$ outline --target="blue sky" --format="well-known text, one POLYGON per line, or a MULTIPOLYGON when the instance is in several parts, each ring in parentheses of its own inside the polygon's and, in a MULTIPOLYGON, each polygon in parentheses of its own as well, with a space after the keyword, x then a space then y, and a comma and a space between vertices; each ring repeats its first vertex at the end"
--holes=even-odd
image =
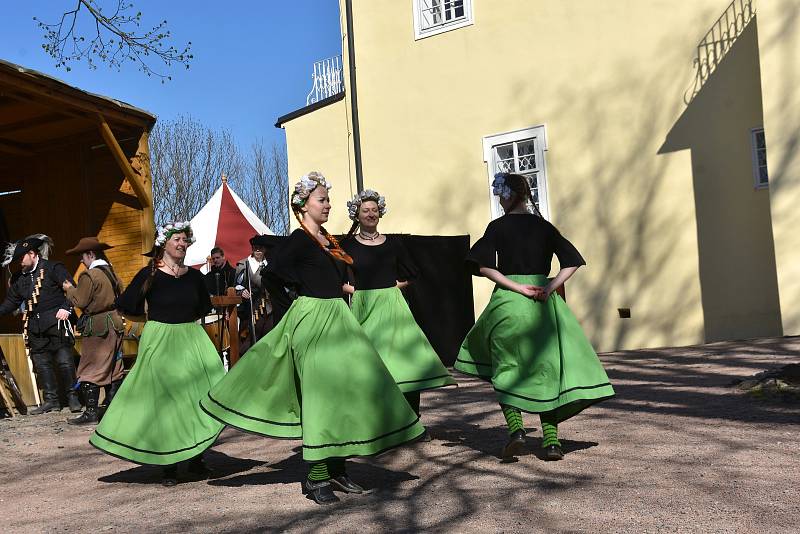
MULTIPOLYGON (((305 99, 310 89, 313 61, 341 54, 338 0, 234 0, 227 2, 204 0, 130 0, 143 15, 142 28, 148 29, 165 18, 173 36, 172 42, 179 50, 190 40, 194 57, 189 70, 177 65, 170 70, 173 80, 162 84, 156 78, 149 78, 131 64, 119 72, 101 63, 96 70, 88 69, 85 62, 73 63, 71 72, 55 68, 55 61, 42 50, 42 33, 33 20, 34 15, 46 22, 56 22, 62 13, 75 5, 75 0, 8 0, 3 2, 0 23, 0 58, 46 73, 82 89, 116 98, 147 110, 163 119, 171 119, 182 114, 189 114, 210 128, 229 128, 242 148, 260 138, 267 142, 284 142, 283 131, 274 127, 275 118, 305 105, 305 99)), ((115 7, 117 0, 100 0, 102 6, 115 7)), ((153 66, 163 70, 161 64, 153 62, 153 66)))

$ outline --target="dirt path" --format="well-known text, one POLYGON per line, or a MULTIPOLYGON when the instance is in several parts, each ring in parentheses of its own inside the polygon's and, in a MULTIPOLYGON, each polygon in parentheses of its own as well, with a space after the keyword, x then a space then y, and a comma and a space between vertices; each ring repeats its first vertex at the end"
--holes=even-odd
POLYGON ((796 532, 800 508, 800 405, 753 400, 727 386, 732 379, 800 360, 800 337, 671 349, 621 352, 601 355, 618 396, 561 425, 562 440, 568 454, 563 462, 547 463, 537 458, 540 432, 537 417, 526 416, 532 452, 515 463, 501 463, 497 455, 505 439, 502 416, 487 385, 477 380, 459 378, 460 388, 423 394, 423 417, 435 440, 399 449, 372 461, 356 461, 350 471, 354 478, 375 490, 367 496, 343 496, 341 504, 321 508, 299 495, 305 471, 294 442, 270 440, 227 429, 206 459, 217 473, 213 480, 188 482, 169 489, 159 485, 159 470, 130 464, 102 454, 88 445, 89 429, 66 425, 67 412, 0 420, 0 530, 7 532, 105 531, 131 532, 354 531, 555 532, 796 532))

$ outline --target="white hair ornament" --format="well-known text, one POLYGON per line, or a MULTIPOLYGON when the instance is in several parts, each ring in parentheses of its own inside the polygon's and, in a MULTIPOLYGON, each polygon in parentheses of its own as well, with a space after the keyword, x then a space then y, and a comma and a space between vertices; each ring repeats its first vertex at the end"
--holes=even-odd
POLYGON ((386 204, 385 197, 374 190, 368 189, 358 193, 353 199, 347 202, 349 217, 353 222, 358 222, 358 212, 363 202, 370 201, 376 202, 379 212, 379 217, 383 217, 388 211, 386 204))

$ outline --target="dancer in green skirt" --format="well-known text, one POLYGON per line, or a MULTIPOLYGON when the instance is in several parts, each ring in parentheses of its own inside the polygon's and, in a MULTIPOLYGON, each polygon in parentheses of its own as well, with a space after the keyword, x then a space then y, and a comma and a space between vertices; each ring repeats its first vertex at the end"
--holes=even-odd
POLYGON ((197 321, 211 310, 210 298, 200 271, 183 265, 187 247, 194 241, 188 222, 167 223, 159 229, 155 244, 155 253, 149 265, 140 271, 117 301, 117 309, 126 317, 148 316, 139 343, 136 363, 120 387, 97 428, 90 438, 90 443, 106 453, 140 464, 164 466, 163 485, 174 486, 177 482, 177 463, 189 460, 189 471, 195 476, 206 476, 210 473, 202 461, 202 453, 214 443, 224 426, 200 410, 199 401, 225 373, 213 343, 197 321))
POLYGON ((369 339, 348 308, 343 298, 345 266, 353 261, 322 226, 328 219, 330 208, 329 185, 321 174, 312 171, 298 182, 291 197, 291 206, 301 225, 275 250, 272 260, 265 270, 266 279, 274 278, 278 284, 292 289, 299 295, 274 329, 251 347, 247 353, 201 402, 202 407, 212 416, 229 425, 269 437, 302 439, 303 458, 311 467, 303 489, 320 505, 338 501, 333 489, 360 494, 364 489, 349 478, 345 466, 345 458, 373 455, 419 438, 424 432, 418 417, 408 405, 369 339))
POLYGON ((476 275, 485 276, 497 284, 488 305, 464 340, 454 369, 490 380, 507 421, 510 438, 502 452, 504 459, 519 455, 524 448, 525 432, 521 412, 539 413, 541 419, 545 460, 561 460, 563 456, 556 426, 594 403, 613 397, 614 392, 600 361, 577 321, 562 298, 555 291, 585 262, 573 245, 538 213, 526 178, 520 175, 501 173, 496 175, 492 185, 505 214, 489 224, 483 237, 474 244, 467 258, 476 275), (558 257, 561 269, 553 280, 547 279, 553 254, 558 257), (532 205, 535 213, 528 212, 528 204, 532 205))
MULTIPOLYGON (((420 391, 456 384, 416 322, 400 290, 418 275, 418 271, 399 237, 382 235, 376 227, 386 212, 385 198, 372 190, 365 190, 356 195, 347 205, 353 225, 342 245, 344 249, 354 260, 355 289, 351 303, 352 312, 369 337, 398 386, 415 412, 420 415, 420 391)), ((423 439, 431 440, 427 432, 423 439)))

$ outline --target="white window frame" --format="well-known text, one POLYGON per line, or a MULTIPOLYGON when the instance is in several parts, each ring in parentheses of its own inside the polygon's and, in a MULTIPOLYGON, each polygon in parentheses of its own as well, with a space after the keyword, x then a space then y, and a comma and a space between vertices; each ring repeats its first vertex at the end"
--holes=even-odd
POLYGON ((423 39, 428 37, 468 26, 474 24, 474 13, 473 0, 463 0, 464 11, 465 15, 463 18, 441 24, 431 28, 422 29, 421 4, 421 0, 412 0, 414 34, 415 40, 423 39))
POLYGON ((494 178, 495 170, 495 156, 494 147, 501 145, 533 138, 537 140, 535 153, 537 160, 538 181, 537 185, 539 202, 539 211, 545 219, 550 220, 549 198, 547 182, 547 173, 545 153, 548 149, 545 124, 532 127, 490 135, 483 137, 483 159, 486 164, 492 220, 502 216, 503 212, 498 199, 493 193, 491 184, 494 178))
MULTIPOLYGON (((760 166, 758 162, 758 150, 756 137, 758 133, 764 133, 764 127, 757 127, 750 130, 751 150, 752 163, 753 167, 754 187, 756 190, 769 188, 769 165, 765 165, 767 172, 767 182, 762 184, 761 180, 760 171, 760 166)), ((766 142, 766 136, 764 142, 765 143, 764 150, 767 151, 766 142)))

